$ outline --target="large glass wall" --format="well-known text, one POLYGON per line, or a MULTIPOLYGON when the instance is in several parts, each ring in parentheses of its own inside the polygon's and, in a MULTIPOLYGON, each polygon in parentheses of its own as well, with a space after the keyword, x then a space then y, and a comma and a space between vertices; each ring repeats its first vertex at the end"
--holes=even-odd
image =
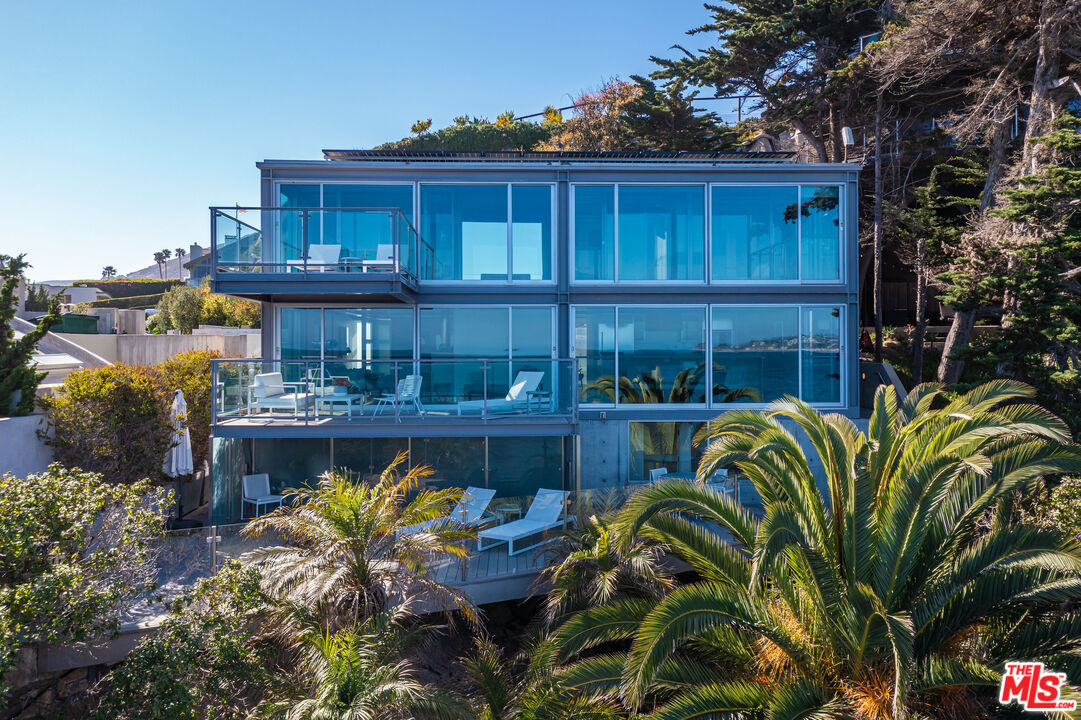
POLYGON ((734 403, 767 403, 789 394, 820 405, 841 403, 842 339, 841 309, 836 307, 762 306, 710 306, 709 311, 709 344, 705 335, 707 308, 703 306, 599 306, 579 305, 574 307, 574 349, 579 403, 629 406, 637 404, 706 403, 716 406, 734 403))
POLYGON ((800 187, 801 270, 803 280, 833 280, 840 278, 840 254, 839 233, 840 229, 839 208, 839 188, 835 186, 822 186, 818 187, 800 187))
POLYGON ((629 427, 630 447, 629 480, 633 483, 648 483, 650 470, 662 468, 673 474, 691 478, 697 469, 702 452, 701 446, 695 447, 692 441, 694 434, 705 424, 688 422, 630 422, 629 427))
MULTIPOLYGON (((341 245, 340 257, 343 261, 370 260, 394 258, 396 234, 401 234, 400 241, 404 246, 402 253, 408 252, 409 236, 398 229, 396 218, 379 213, 367 212, 332 212, 324 214, 323 243, 341 245)), ((324 184, 323 189, 323 208, 398 208, 411 223, 413 211, 413 185, 378 185, 324 184)))
POLYGON ((322 384, 333 383, 335 387, 346 386, 348 393, 366 395, 371 397, 394 392, 396 380, 412 373, 413 343, 413 308, 326 308, 324 312, 323 322, 324 372, 330 377, 324 377, 322 384))
POLYGON ((409 452, 409 438, 336 438, 332 441, 333 463, 335 469, 343 470, 362 480, 374 481, 385 468, 389 466, 399 452, 409 452))
POLYGON ((421 235, 433 249, 434 265, 430 277, 435 280, 477 280, 494 281, 551 280, 552 186, 515 185, 508 190, 508 185, 421 185, 421 235))
POLYGON ((840 403, 841 371, 841 321, 839 308, 823 307, 803 309, 802 330, 802 396, 805 401, 817 403, 840 403))
POLYGON ((797 307, 740 307, 714 306, 712 310, 711 327, 713 354, 713 403, 756 402, 768 401, 787 395, 798 396, 798 328, 799 320, 797 307))
MULTIPOLYGON (((280 255, 276 260, 281 261, 295 260, 305 256, 307 249, 306 244, 319 244, 321 240, 321 220, 320 213, 307 213, 300 211, 284 211, 280 213, 279 224, 280 255)), ((319 208, 321 201, 320 185, 316 184, 284 184, 279 186, 279 207, 284 208, 319 208)))
POLYGON ((620 403, 704 403, 706 390, 705 307, 619 307, 618 312, 618 327, 617 342, 620 403))
POLYGON ((326 438, 276 438, 254 440, 251 473, 268 473, 272 493, 280 493, 283 489, 315 485, 321 475, 331 469, 330 446, 331 441, 326 438))
POLYGON ((539 488, 562 490, 563 439, 559 437, 490 437, 488 441, 488 486, 497 490, 495 503, 517 503, 523 514, 528 507, 528 502, 539 488))
POLYGON ((614 185, 600 186, 581 185, 574 188, 574 271, 576 280, 614 280, 615 234, 615 194, 614 185))
POLYGON ((647 280, 704 280, 704 196, 702 186, 644 186, 622 185, 619 189, 618 233, 619 279, 624 281, 647 280))
POLYGON ((714 280, 792 280, 798 278, 798 221, 796 215, 799 189, 795 186, 713 186, 711 203, 712 275, 714 280))

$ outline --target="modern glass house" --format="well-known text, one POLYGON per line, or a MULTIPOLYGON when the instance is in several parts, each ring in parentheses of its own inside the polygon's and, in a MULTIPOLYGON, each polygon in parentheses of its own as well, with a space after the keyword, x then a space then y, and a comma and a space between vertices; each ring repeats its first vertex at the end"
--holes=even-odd
POLYGON ((263 358, 215 362, 212 522, 237 522, 254 510, 242 501, 241 476, 268 472, 273 492, 312 481, 332 466, 366 475, 377 473, 400 451, 436 470, 428 485, 495 488, 494 510, 513 519, 538 488, 617 489, 646 480, 652 468, 691 473, 698 457, 690 439, 697 428, 731 408, 759 407, 786 394, 858 418, 857 277, 857 165, 796 164, 785 153, 451 153, 327 150, 323 161, 261 161, 261 207, 211 207, 213 290, 263 302, 263 358))

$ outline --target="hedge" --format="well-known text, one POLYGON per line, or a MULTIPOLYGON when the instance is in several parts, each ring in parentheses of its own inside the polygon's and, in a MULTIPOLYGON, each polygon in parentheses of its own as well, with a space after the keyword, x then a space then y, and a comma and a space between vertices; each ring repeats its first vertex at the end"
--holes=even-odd
POLYGON ((183 280, 175 279, 164 280, 139 278, 140 279, 88 280, 81 280, 71 284, 74 286, 83 286, 100 288, 114 299, 158 294, 162 294, 172 287, 183 283, 183 280))
POLYGON ((140 295, 108 299, 99 300, 80 303, 80 307, 93 308, 141 309, 153 308, 157 306, 163 297, 163 293, 146 295, 140 295))

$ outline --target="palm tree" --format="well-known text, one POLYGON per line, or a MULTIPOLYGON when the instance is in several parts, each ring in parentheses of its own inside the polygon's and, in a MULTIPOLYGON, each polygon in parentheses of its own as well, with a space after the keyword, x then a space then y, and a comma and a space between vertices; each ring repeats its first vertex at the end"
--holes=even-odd
POLYGON ((179 247, 175 249, 175 255, 178 260, 178 278, 183 279, 183 258, 187 255, 187 251, 183 247, 179 247))
POLYGON ((172 256, 172 250, 166 248, 161 250, 160 252, 162 259, 162 264, 164 267, 165 273, 165 277, 167 280, 169 273, 168 265, 168 261, 172 256))
POLYGON ((114 278, 118 273, 115 267, 111 265, 103 266, 102 273, 102 279, 108 280, 114 278))
POLYGON ((614 720, 624 717, 611 702, 573 692, 556 681, 544 659, 547 655, 542 647, 531 646, 521 656, 523 660, 521 668, 506 659, 496 645, 487 638, 477 638, 474 648, 462 661, 472 685, 468 698, 473 711, 472 717, 478 720, 614 720))
POLYGON ((405 718, 469 718, 468 709, 462 700, 418 680, 412 664, 400 656, 402 633, 409 614, 405 607, 395 612, 375 615, 354 626, 332 633, 327 629, 307 635, 296 671, 296 678, 280 684, 278 695, 256 709, 255 716, 280 717, 289 720, 398 720, 405 718))
POLYGON ((159 251, 154 253, 154 262, 158 265, 159 269, 159 279, 164 279, 164 275, 163 268, 165 261, 166 263, 167 258, 163 251, 159 251))
POLYGON ((475 531, 450 520, 422 532, 403 532, 412 525, 446 517, 460 490, 419 491, 412 500, 406 499, 432 471, 420 465, 401 475, 398 470, 407 457, 401 452, 373 484, 354 482, 345 471, 324 473, 315 489, 288 490, 297 497, 296 502, 250 522, 243 531, 245 537, 275 536, 287 544, 253 550, 243 557, 263 569, 265 592, 280 602, 283 633, 297 635, 295 618, 307 608, 312 617, 326 618, 335 630, 399 605, 408 605, 415 598, 439 609, 458 609, 475 622, 476 608, 466 595, 433 579, 428 570, 435 562, 466 556, 465 542, 475 537, 475 531))
POLYGON ((630 644, 626 653, 602 652, 566 666, 556 677, 592 696, 621 697, 631 708, 657 702, 653 718, 669 720, 763 713, 772 718, 986 717, 994 706, 979 689, 998 684, 1005 660, 1039 660, 1066 674, 1075 686, 1081 681, 1081 614, 1062 605, 1081 596, 1081 543, 1062 534, 1010 521, 1009 501, 1044 475, 1081 471, 1081 448, 1072 444, 1065 424, 1042 408, 1027 403, 1033 389, 1013 381, 993 381, 949 400, 938 385, 920 385, 902 400, 891 387, 879 387, 866 435, 841 415, 823 415, 794 398, 776 402, 763 412, 733 410, 715 421, 697 439, 708 441, 695 482, 657 484, 630 498, 616 524, 626 543, 640 536, 659 542, 694 568, 700 579, 671 592, 660 602, 626 600, 583 611, 557 631, 558 661, 569 661, 621 641, 630 644), (760 493, 765 511, 759 517, 703 482, 714 470, 734 463, 760 493), (818 483, 797 440, 779 420, 792 421, 808 437, 824 466, 818 483))
POLYGON ((560 547, 555 550, 558 560, 546 566, 538 578, 538 584, 548 588, 544 602, 544 614, 547 625, 552 627, 572 613, 593 606, 600 606, 620 598, 637 597, 658 601, 675 586, 672 576, 661 564, 660 548, 637 537, 625 544, 614 530, 612 517, 592 515, 578 527, 567 532, 560 547))

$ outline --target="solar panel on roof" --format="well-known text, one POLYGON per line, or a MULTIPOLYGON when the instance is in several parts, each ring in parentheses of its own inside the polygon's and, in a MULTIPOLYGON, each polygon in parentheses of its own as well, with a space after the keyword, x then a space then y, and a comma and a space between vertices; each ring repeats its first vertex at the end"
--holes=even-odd
POLYGON ((714 161, 718 160, 744 162, 794 160, 795 152, 753 152, 641 151, 454 151, 378 150, 343 150, 325 149, 324 156, 330 160, 402 160, 419 159, 439 161, 449 161, 471 159, 506 160, 538 160, 545 161, 578 160, 604 161, 621 160, 663 161, 681 160, 714 161))

